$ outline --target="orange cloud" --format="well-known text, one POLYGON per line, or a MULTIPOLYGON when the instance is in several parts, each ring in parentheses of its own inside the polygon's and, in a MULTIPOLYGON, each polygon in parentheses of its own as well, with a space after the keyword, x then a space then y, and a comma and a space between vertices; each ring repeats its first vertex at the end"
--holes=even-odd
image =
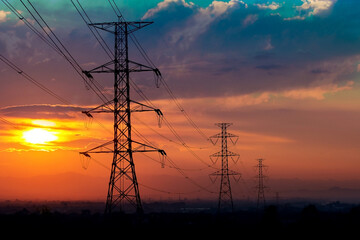
POLYGON ((296 99, 303 99, 310 98, 318 100, 322 100, 325 99, 326 94, 336 93, 341 91, 350 90, 351 90, 354 84, 354 82, 353 81, 349 81, 343 86, 339 86, 336 84, 330 84, 322 86, 318 86, 310 88, 304 88, 291 90, 281 93, 284 97, 296 99))
POLYGON ((12 14, 8 11, 0 10, 0 23, 3 22, 7 21, 7 15, 8 15, 12 14))

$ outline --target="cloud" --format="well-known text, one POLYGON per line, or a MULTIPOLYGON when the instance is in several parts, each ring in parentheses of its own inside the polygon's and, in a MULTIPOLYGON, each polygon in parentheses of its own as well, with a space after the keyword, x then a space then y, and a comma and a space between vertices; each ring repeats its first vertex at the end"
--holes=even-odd
POLYGON ((87 144, 94 141, 99 142, 108 141, 107 135, 112 136, 104 132, 107 128, 96 120, 99 126, 92 126, 84 125, 89 120, 91 124, 92 120, 80 112, 91 107, 87 108, 77 106, 53 105, 37 104, 32 105, 23 105, 11 106, 0 108, 0 116, 4 116, 15 125, 10 128, 4 126, 0 126, 1 135, 7 136, 0 140, 0 152, 52 152, 61 150, 64 151, 77 151, 83 148, 87 144), (26 141, 23 133, 29 130, 39 128, 44 130, 50 132, 57 137, 56 139, 42 144, 38 144, 26 141))
POLYGON ((34 148, 24 148, 27 146, 21 146, 19 147, 11 147, 0 151, 1 152, 10 152, 8 153, 17 152, 52 152, 61 150, 66 151, 79 151, 82 149, 78 147, 56 146, 50 146, 34 148))
POLYGON ((267 64, 265 65, 259 65, 255 67, 255 68, 267 71, 274 70, 279 70, 284 68, 284 66, 283 65, 275 64, 267 64))
POLYGON ((340 86, 336 84, 329 84, 324 86, 320 86, 309 88, 303 88, 286 91, 280 94, 283 96, 288 98, 297 99, 308 99, 308 98, 317 100, 321 100, 325 99, 325 95, 327 94, 336 93, 341 91, 350 90, 353 88, 354 82, 352 81, 348 81, 344 86, 340 86))
MULTIPOLYGON (((358 32, 352 30, 355 19, 350 18, 356 11, 347 12, 348 5, 338 1, 332 11, 325 17, 307 19, 310 21, 283 21, 284 16, 291 17, 299 12, 294 6, 294 2, 266 1, 260 3, 266 3, 263 8, 253 4, 247 5, 240 1, 207 1, 201 5, 192 4, 190 0, 167 0, 142 13, 143 18, 151 18, 156 22, 151 27, 156 31, 148 30, 138 32, 144 46, 171 86, 176 95, 182 97, 190 97, 195 95, 210 96, 249 94, 262 91, 267 92, 306 88, 313 85, 342 84, 354 79, 352 74, 357 70, 357 60, 349 64, 353 68, 336 74, 337 65, 359 51, 358 44, 349 40, 348 36, 358 39, 358 32), (269 7, 276 2, 282 5, 274 11, 269 7), (321 66, 326 61, 337 63, 330 66, 321 66), (319 79, 329 79, 326 83, 318 83, 319 79), (281 17, 268 14, 280 12, 281 17), (337 31, 340 25, 346 27, 341 31, 337 31), (284 12, 290 12, 286 16, 284 12), (266 10, 268 5, 270 10, 266 10)), ((56 63, 55 60, 47 63, 45 69, 35 68, 33 73, 51 69, 48 79, 56 78, 59 85, 52 84, 56 87, 62 87, 65 95, 75 99, 75 103, 94 104, 96 100, 87 103, 89 98, 79 97, 77 92, 73 90, 79 88, 64 88, 65 84, 73 84, 72 76, 65 71, 57 73, 49 66, 56 63)), ((73 54, 86 69, 99 62, 95 55, 90 56, 91 51, 84 51, 78 34, 71 39, 73 54)), ((0 33, 8 48, 19 49, 17 42, 27 37, 18 34, 14 36, 8 32, 0 33)), ((322 6, 312 1, 298 1, 297 6, 302 5, 304 14, 314 10, 317 14, 322 6)), ((154 99, 163 98, 165 94, 156 92, 148 87, 149 96, 154 99)), ((29 39, 33 49, 40 51, 45 47, 40 48, 34 40, 39 40, 35 37, 29 39)), ((147 79, 138 78, 141 85, 148 86, 147 79)), ((24 58, 34 57, 34 53, 24 53, 24 58)), ((107 81, 103 89, 111 88, 107 81)), ((71 117, 70 113, 64 113, 62 117, 71 117)), ((5 104, 22 104, 14 101, 5 104)), ((4 79, 12 76, 5 73, 4 79)), ((62 70, 65 63, 57 68, 62 70)), ((305 14, 298 18, 305 18, 305 14)))
POLYGON ((5 22, 8 20, 7 15, 9 15, 12 13, 8 11, 0 10, 0 23, 5 22))
MULTIPOLYGON (((176 9, 184 8, 189 9, 193 11, 191 15, 187 17, 184 22, 184 16, 179 16, 179 20, 185 23, 168 33, 170 35, 171 43, 174 44, 179 44, 183 48, 188 48, 191 43, 195 41, 198 37, 209 29, 212 23, 227 13, 232 9, 235 9, 241 6, 247 7, 247 4, 242 1, 236 0, 232 0, 228 2, 218 1, 213 1, 211 4, 204 8, 195 5, 191 3, 187 3, 183 0, 165 0, 157 5, 155 8, 148 10, 145 14, 142 19, 146 19, 160 15, 170 11, 175 13, 173 15, 178 11, 176 9)), ((251 23, 252 19, 249 19, 249 23, 251 23)), ((177 24, 179 25, 179 21, 177 24)))
POLYGON ((306 18, 303 16, 296 16, 292 17, 284 18, 285 21, 298 20, 303 20, 306 18))
POLYGON ((49 119, 53 118, 60 119, 70 119, 74 118, 74 115, 79 114, 87 108, 76 106, 59 105, 41 104, 35 104, 33 105, 23 105, 11 106, 0 108, 0 114, 11 117, 15 117, 45 119, 49 119))
POLYGON ((258 19, 259 18, 257 14, 249 14, 243 21, 243 27, 246 27, 255 23, 258 19))
POLYGON ((260 105, 271 101, 275 99, 293 99, 297 100, 306 99, 311 99, 320 101, 325 99, 327 94, 332 94, 353 89, 354 85, 354 81, 350 81, 343 85, 337 84, 328 84, 315 86, 304 88, 296 88, 288 90, 278 91, 266 91, 259 93, 255 94, 245 94, 230 96, 209 97, 201 98, 191 98, 182 100, 185 104, 194 107, 199 106, 205 102, 207 103, 211 103, 211 106, 216 108, 216 106, 230 110, 250 106, 260 105))
MULTIPOLYGON (((320 85, 304 88, 294 88, 289 90, 273 91, 265 91, 257 93, 249 94, 241 94, 230 96, 203 97, 199 97, 182 99, 183 104, 194 109, 202 107, 204 109, 203 104, 206 103, 212 108, 220 108, 228 110, 232 110, 250 106, 254 106, 268 103, 273 100, 278 99, 296 99, 294 100, 310 99, 320 101, 325 99, 327 94, 333 94, 338 92, 345 91, 353 89, 354 83, 353 81, 349 81, 344 85, 334 84, 330 84, 320 85)), ((156 105, 165 106, 168 100, 159 100, 154 102, 156 105)))
POLYGON ((262 9, 266 9, 277 10, 279 7, 280 9, 280 4, 276 3, 277 2, 273 2, 270 4, 255 4, 258 8, 262 9))
POLYGON ((267 51, 275 48, 274 47, 272 44, 272 41, 270 36, 266 38, 265 42, 264 47, 263 49, 267 51))
POLYGON ((306 10, 310 11, 309 14, 310 15, 316 15, 331 8, 333 5, 337 0, 302 0, 303 4, 302 5, 297 7, 298 10, 306 10))
POLYGON ((186 28, 181 31, 177 32, 174 36, 175 43, 181 39, 187 42, 191 42, 207 30, 211 23, 224 14, 230 9, 238 5, 241 2, 233 0, 229 2, 225 2, 215 1, 210 5, 206 8, 199 8, 198 12, 189 20, 186 28))
POLYGON ((165 0, 162 2, 158 3, 156 7, 148 10, 142 18, 143 20, 146 19, 153 17, 153 16, 162 11, 167 9, 168 8, 173 4, 174 5, 183 6, 187 8, 191 8, 193 5, 193 3, 186 3, 185 0, 165 0))

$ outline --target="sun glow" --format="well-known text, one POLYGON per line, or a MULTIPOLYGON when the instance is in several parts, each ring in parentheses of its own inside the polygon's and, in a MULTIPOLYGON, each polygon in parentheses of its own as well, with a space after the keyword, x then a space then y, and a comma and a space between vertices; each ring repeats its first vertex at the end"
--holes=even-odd
POLYGON ((33 124, 45 127, 52 127, 56 126, 55 122, 50 121, 46 120, 33 120, 31 121, 32 123, 33 124))
POLYGON ((23 138, 27 143, 36 144, 46 144, 53 141, 57 140, 58 138, 54 133, 47 130, 38 128, 35 128, 24 132, 23 134, 23 138))

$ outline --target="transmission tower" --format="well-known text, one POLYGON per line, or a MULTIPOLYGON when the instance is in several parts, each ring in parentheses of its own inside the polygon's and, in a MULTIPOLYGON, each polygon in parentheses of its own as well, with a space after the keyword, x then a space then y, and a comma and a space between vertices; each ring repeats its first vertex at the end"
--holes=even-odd
POLYGON ((221 131, 222 132, 210 137, 211 141, 215 146, 219 139, 221 139, 221 151, 210 155, 210 159, 215 163, 221 156, 221 169, 211 174, 210 173, 210 178, 216 178, 220 175, 220 189, 218 201, 218 214, 222 211, 229 211, 227 210, 233 211, 233 202, 231 189, 230 180, 229 176, 233 176, 237 182, 240 178, 240 174, 232 170, 229 170, 228 160, 230 156, 235 163, 239 160, 239 154, 232 152, 228 150, 228 139, 230 139, 235 146, 238 139, 238 136, 227 132, 227 128, 233 124, 229 123, 216 123, 215 125, 221 128, 221 131))
POLYGON ((105 31, 114 35, 115 39, 114 44, 114 58, 110 61, 102 65, 88 71, 83 71, 86 76, 93 81, 92 73, 112 73, 114 78, 114 98, 106 103, 87 111, 82 112, 92 119, 92 113, 112 113, 114 118, 114 123, 113 127, 114 131, 112 140, 101 145, 84 152, 79 153, 91 158, 90 154, 95 153, 113 153, 113 158, 106 202, 105 213, 109 214, 116 210, 123 211, 126 203, 132 205, 139 214, 143 212, 138 183, 135 171, 135 165, 133 159, 133 153, 138 152, 159 152, 163 157, 167 154, 162 150, 136 141, 132 139, 131 122, 131 115, 135 112, 153 111, 157 113, 160 119, 162 115, 160 110, 135 101, 130 98, 130 73, 146 71, 153 71, 157 77, 161 76, 159 70, 133 61, 129 60, 128 38, 130 34, 151 24, 153 22, 127 22, 120 15, 117 22, 91 23, 89 26, 105 31), (113 144, 113 148, 109 147, 113 144))
POLYGON ((258 192, 257 205, 257 209, 261 208, 260 207, 261 205, 264 209, 265 205, 265 194, 264 189, 266 188, 264 185, 264 179, 265 177, 263 173, 263 169, 267 167, 264 165, 263 164, 264 159, 260 159, 262 158, 258 159, 257 158, 258 163, 256 166, 256 167, 258 170, 257 180, 258 180, 256 188, 257 188, 258 192))

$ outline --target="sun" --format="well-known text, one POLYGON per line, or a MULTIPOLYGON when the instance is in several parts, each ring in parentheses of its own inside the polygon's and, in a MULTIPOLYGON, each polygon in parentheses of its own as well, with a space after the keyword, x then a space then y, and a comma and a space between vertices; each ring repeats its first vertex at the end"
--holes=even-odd
POLYGON ((46 144, 53 141, 57 140, 58 138, 54 133, 44 129, 39 128, 35 128, 24 132, 23 134, 23 138, 25 141, 25 142, 33 144, 46 144))

